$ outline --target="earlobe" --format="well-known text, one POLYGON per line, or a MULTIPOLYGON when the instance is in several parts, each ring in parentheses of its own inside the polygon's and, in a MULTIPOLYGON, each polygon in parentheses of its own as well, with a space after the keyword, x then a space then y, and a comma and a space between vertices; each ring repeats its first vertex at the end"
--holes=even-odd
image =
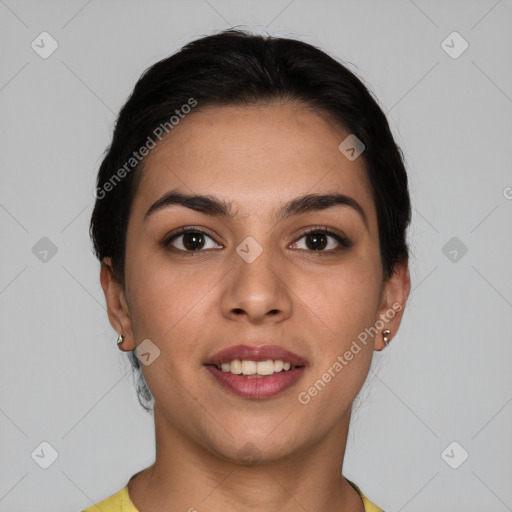
POLYGON ((100 274, 100 281, 105 297, 109 320, 112 326, 117 332, 120 337, 118 338, 118 347, 124 351, 129 351, 135 348, 132 331, 131 318, 127 303, 123 286, 114 278, 111 259, 110 257, 104 257, 101 263, 100 274), (119 342, 122 334, 122 343, 119 342))
POLYGON ((381 328, 379 334, 376 338, 375 346, 375 350, 380 351, 387 347, 392 338, 397 334, 401 321, 410 290, 410 277, 408 267, 408 262, 397 264, 393 274, 386 283, 383 290, 381 303, 379 311, 379 316, 376 322, 381 328))

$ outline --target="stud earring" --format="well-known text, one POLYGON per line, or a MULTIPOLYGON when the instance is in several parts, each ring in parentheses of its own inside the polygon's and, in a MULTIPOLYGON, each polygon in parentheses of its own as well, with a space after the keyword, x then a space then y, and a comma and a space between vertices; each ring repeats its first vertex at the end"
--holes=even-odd
POLYGON ((391 331, 387 329, 382 332, 383 336, 383 339, 386 345, 387 347, 388 345, 388 335, 389 335, 391 331))
POLYGON ((122 344, 124 341, 125 337, 121 334, 120 334, 117 340, 117 344, 118 346, 122 344))

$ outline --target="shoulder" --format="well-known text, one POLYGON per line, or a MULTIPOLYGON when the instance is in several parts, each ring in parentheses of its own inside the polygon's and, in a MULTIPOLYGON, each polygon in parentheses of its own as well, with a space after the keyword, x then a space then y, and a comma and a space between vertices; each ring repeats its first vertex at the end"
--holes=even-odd
POLYGON ((83 512, 138 512, 129 497, 127 485, 125 487, 106 499, 82 511, 83 512))
POLYGON ((365 508, 365 512, 384 512, 382 509, 373 503, 366 497, 358 486, 353 482, 347 479, 348 482, 354 487, 361 497, 362 500, 365 508))

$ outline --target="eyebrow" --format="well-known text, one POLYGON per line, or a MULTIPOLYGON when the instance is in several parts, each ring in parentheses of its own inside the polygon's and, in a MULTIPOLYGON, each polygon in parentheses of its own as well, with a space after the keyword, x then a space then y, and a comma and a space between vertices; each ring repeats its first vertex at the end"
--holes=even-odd
MULTIPOLYGON (((210 195, 188 194, 173 189, 153 203, 144 215, 144 222, 156 212, 173 205, 179 205, 212 216, 222 217, 231 220, 235 219, 237 214, 233 204, 210 195)), ((276 220, 281 221, 293 216, 309 212, 325 210, 337 206, 349 207, 360 215, 368 231, 368 221, 364 210, 360 204, 353 198, 344 194, 336 193, 329 194, 308 194, 297 197, 283 205, 276 215, 276 220)))

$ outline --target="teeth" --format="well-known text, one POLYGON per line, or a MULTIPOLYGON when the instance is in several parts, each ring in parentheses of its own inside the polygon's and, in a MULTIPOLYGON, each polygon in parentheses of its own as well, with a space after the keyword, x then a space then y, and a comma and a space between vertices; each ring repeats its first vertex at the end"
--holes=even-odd
POLYGON ((259 364, 253 361, 249 361, 243 360, 241 363, 242 374, 247 375, 253 375, 257 373, 257 365, 259 364))
POLYGON ((216 367, 224 372, 228 372, 239 375, 239 374, 248 375, 259 375, 264 376, 283 371, 288 371, 296 368, 296 366, 292 366, 290 362, 283 362, 283 360, 267 360, 258 362, 249 360, 240 360, 236 359, 228 363, 226 362, 221 365, 216 367))

